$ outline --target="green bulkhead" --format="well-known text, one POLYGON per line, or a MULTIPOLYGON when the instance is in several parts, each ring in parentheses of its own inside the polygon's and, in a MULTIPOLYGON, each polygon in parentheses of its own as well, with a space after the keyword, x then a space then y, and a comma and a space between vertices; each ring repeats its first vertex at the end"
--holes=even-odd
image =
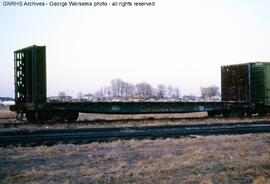
POLYGON ((34 45, 29 47, 18 50, 14 52, 14 66, 15 72, 14 76, 15 80, 15 99, 16 105, 27 104, 31 104, 35 106, 46 102, 47 95, 46 90, 47 92, 46 85, 46 46, 38 46, 34 45))

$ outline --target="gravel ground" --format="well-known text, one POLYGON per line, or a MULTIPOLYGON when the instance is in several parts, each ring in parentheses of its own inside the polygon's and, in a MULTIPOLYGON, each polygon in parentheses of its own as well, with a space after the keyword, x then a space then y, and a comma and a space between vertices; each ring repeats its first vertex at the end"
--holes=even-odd
POLYGON ((9 107, 0 107, 0 119, 11 118, 15 118, 16 117, 16 113, 15 113, 11 111, 9 111, 9 107))
POLYGON ((247 134, 249 135, 225 136, 212 136, 192 138, 157 140, 146 140, 138 141, 134 140, 124 141, 117 141, 109 143, 96 143, 81 145, 58 145, 50 147, 45 146, 30 148, 15 147, 11 148, 0 148, 0 183, 109 183, 196 183, 241 183, 245 184, 252 183, 261 184, 270 182, 270 134, 247 134))

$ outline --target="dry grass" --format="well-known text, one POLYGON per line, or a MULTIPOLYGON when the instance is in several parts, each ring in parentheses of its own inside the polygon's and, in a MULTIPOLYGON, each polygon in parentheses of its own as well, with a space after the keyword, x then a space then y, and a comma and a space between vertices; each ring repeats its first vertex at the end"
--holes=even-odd
POLYGON ((149 140, 135 141, 137 140, 123 141, 117 141, 110 143, 95 143, 83 145, 58 145, 51 147, 44 146, 31 148, 24 148, 20 147, 12 148, 0 148, 0 183, 193 183, 202 183, 206 184, 215 183, 244 183, 265 184, 270 182, 270 134, 259 134, 255 135, 249 134, 250 135, 232 136, 215 136, 192 138, 156 140, 156 141, 149 140))

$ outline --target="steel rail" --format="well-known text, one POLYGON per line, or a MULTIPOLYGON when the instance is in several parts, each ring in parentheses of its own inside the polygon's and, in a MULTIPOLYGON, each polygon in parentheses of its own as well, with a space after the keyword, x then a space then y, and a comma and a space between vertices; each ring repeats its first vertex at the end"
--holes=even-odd
POLYGON ((0 146, 18 145, 23 146, 51 145, 62 143, 74 143, 78 144, 94 142, 103 142, 121 139, 145 139, 168 138, 175 138, 193 135, 204 135, 202 136, 211 135, 238 134, 255 133, 270 133, 270 124, 256 124, 242 125, 236 124, 238 125, 215 125, 193 126, 184 126, 176 125, 172 126, 146 127, 126 127, 104 128, 82 129, 68 129, 50 130, 26 131, 16 131, 0 132, 0 146))

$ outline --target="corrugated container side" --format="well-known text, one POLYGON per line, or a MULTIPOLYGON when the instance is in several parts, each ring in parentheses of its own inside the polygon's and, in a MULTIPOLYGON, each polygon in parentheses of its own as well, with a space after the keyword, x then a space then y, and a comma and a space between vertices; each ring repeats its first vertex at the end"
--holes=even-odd
POLYGON ((248 64, 239 64, 241 65, 236 65, 222 66, 221 71, 221 82, 222 100, 225 101, 249 101, 250 96, 249 91, 249 68, 248 64))

